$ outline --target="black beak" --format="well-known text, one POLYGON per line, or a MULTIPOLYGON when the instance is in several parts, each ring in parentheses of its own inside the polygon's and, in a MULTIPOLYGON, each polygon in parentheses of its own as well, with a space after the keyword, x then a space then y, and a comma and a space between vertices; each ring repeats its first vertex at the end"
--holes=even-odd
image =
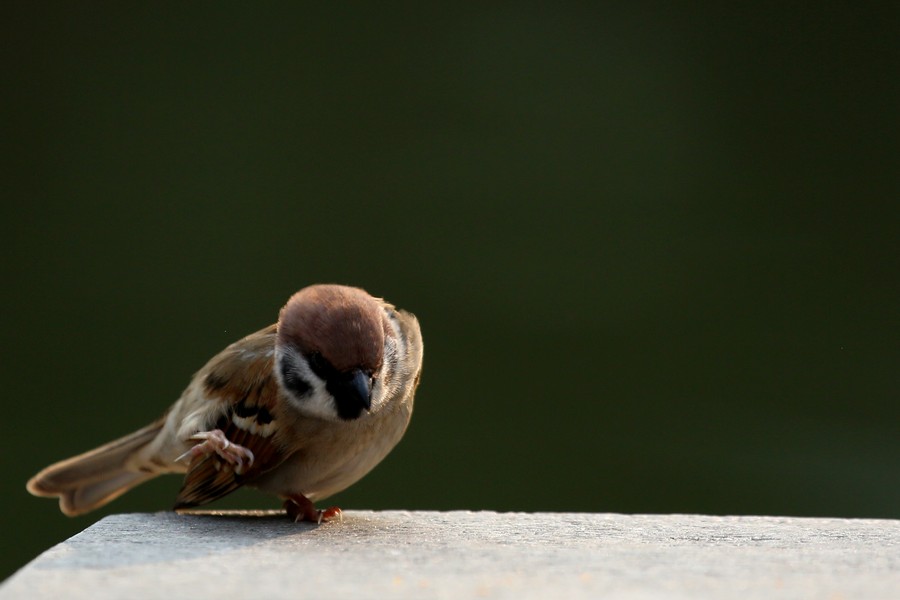
POLYGON ((357 369, 347 373, 338 373, 328 380, 327 389, 336 400, 338 416, 345 420, 351 420, 359 418, 364 410, 368 411, 371 407, 371 377, 361 370, 357 369))

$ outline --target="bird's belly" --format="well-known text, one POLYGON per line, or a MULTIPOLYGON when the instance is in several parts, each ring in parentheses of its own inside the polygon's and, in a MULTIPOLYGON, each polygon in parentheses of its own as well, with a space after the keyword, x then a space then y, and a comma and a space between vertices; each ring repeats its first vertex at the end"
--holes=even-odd
POLYGON ((362 428, 350 436, 340 435, 341 439, 352 442, 339 445, 334 444, 334 437, 328 435, 320 441, 314 441, 288 458, 278 467, 262 476, 250 485, 284 497, 294 494, 302 494, 312 501, 318 501, 345 489, 360 479, 376 466, 400 440, 408 422, 408 414, 386 427, 362 428))
POLYGON ((342 461, 337 457, 332 457, 326 465, 319 457, 295 455, 276 469, 253 482, 254 486, 284 497, 294 494, 302 494, 313 501, 320 500, 345 489, 363 477, 385 456, 386 452, 377 457, 374 453, 361 453, 357 457, 342 461))

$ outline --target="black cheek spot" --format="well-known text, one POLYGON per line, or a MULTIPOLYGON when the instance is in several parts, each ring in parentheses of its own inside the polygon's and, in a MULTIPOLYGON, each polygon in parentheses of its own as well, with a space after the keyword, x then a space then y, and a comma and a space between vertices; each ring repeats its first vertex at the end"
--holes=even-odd
POLYGON ((282 360, 279 366, 282 377, 285 387, 299 397, 304 396, 310 392, 311 388, 310 384, 296 373, 288 364, 287 360, 282 360))

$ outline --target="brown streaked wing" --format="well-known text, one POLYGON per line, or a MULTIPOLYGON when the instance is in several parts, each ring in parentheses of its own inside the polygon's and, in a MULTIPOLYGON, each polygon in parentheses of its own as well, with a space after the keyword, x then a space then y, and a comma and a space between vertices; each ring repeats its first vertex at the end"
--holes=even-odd
POLYGON ((216 454, 195 457, 191 463, 176 501, 176 509, 202 505, 224 496, 280 464, 286 457, 281 446, 275 441, 278 413, 276 402, 279 390, 273 371, 275 328, 274 324, 231 345, 211 361, 204 379, 204 391, 210 399, 217 398, 229 405, 226 411, 211 428, 221 429, 228 441, 253 451, 254 459, 252 466, 239 474, 216 454))

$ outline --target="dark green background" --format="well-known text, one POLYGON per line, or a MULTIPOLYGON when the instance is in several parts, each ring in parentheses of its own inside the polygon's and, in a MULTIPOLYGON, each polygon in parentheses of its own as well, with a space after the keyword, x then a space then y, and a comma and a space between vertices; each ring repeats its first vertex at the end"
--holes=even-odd
MULTIPOLYGON (((23 484, 39 467, 137 428, 160 414, 205 360, 234 339, 272 322, 290 293, 314 281, 357 284, 419 315, 426 344, 425 371, 410 432, 395 452, 370 476, 334 500, 345 508, 672 512, 900 517, 898 158, 897 7, 831 3, 806 11, 778 3, 711 3, 676 9, 666 3, 340 4, 336 3, 29 3, 2 8, 3 221, 3 575, 109 512, 161 510, 170 506, 180 480, 158 479, 92 515, 67 520, 50 501, 27 496, 23 484)), ((277 501, 244 491, 221 505, 272 508, 277 501)))

